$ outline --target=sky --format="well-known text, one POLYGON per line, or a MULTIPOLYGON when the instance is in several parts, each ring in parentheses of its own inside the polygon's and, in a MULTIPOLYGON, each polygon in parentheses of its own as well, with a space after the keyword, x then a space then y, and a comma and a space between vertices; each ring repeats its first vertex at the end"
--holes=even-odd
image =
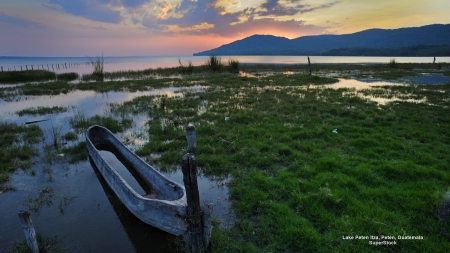
POLYGON ((404 27, 415 27, 433 24, 450 24, 450 0, 444 0, 0 0, 0 56, 78 56, 83 57, 87 55, 122 56, 188 56, 194 53, 212 49, 255 34, 266 34, 285 37, 291 39, 310 35, 333 34, 346 34, 374 28, 392 29, 404 27))

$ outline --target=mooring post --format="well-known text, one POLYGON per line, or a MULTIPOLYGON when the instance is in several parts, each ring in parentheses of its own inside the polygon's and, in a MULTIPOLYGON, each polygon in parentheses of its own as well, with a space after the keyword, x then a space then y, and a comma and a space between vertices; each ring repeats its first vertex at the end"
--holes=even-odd
POLYGON ((22 226, 27 243, 28 246, 32 253, 37 253, 39 252, 38 243, 37 245, 36 235, 29 212, 25 210, 21 210, 18 214, 22 224, 22 226))
POLYGON ((3 72, 3 67, 1 67, 1 71, 3 72))
POLYGON ((310 65, 310 60, 309 56, 307 57, 308 59, 309 73, 310 77, 312 75, 311 64, 310 65))
POLYGON ((185 133, 188 145, 188 152, 191 153, 195 153, 196 149, 196 138, 195 127, 193 126, 187 126, 185 129, 185 133))
POLYGON ((183 156, 182 163, 183 181, 185 186, 187 198, 187 219, 189 226, 189 235, 190 245, 192 252, 204 252, 206 245, 204 234, 203 213, 202 209, 200 205, 200 201, 197 180, 197 173, 196 160, 194 154, 189 153, 183 156))

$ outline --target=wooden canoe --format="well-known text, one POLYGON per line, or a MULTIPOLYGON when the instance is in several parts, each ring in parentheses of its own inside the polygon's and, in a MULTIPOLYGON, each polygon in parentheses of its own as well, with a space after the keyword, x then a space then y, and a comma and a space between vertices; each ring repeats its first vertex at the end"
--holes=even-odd
MULTIPOLYGON (((122 202, 137 218, 146 223, 176 236, 182 236, 186 241, 188 234, 188 223, 186 219, 187 205, 187 200, 184 186, 166 177, 145 162, 120 142, 114 134, 106 128, 99 126, 92 126, 87 130, 86 137, 86 141, 89 154, 93 161, 108 184, 122 202), (141 178, 152 190, 151 194, 143 195, 138 194, 100 154, 99 151, 106 148, 114 153, 118 153, 125 162, 134 169, 141 178)), ((203 219, 205 225, 204 232, 206 240, 208 243, 211 230, 210 216, 210 212, 204 212, 203 219)))

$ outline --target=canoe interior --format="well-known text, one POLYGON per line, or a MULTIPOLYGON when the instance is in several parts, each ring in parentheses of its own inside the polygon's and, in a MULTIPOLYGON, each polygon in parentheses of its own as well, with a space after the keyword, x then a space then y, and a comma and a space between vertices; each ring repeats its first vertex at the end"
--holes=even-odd
POLYGON ((104 150, 108 151, 114 154, 117 158, 130 172, 139 184, 142 189, 146 192, 145 198, 173 201, 177 200, 183 197, 185 194, 184 188, 178 184, 170 180, 143 161, 127 148, 110 132, 106 129, 101 127, 92 127, 87 134, 92 143, 97 150, 97 151, 104 150))

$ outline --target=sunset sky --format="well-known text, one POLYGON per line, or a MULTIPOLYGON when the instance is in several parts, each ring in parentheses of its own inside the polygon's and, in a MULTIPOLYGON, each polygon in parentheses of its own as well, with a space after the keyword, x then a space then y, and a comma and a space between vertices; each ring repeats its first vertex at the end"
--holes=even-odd
POLYGON ((267 34, 292 38, 308 35, 333 34, 346 34, 372 28, 383 28, 388 29, 450 23, 450 0, 445 0, 0 0, 0 56, 81 56, 92 55, 119 56, 184 56, 210 49, 256 34, 267 34))

